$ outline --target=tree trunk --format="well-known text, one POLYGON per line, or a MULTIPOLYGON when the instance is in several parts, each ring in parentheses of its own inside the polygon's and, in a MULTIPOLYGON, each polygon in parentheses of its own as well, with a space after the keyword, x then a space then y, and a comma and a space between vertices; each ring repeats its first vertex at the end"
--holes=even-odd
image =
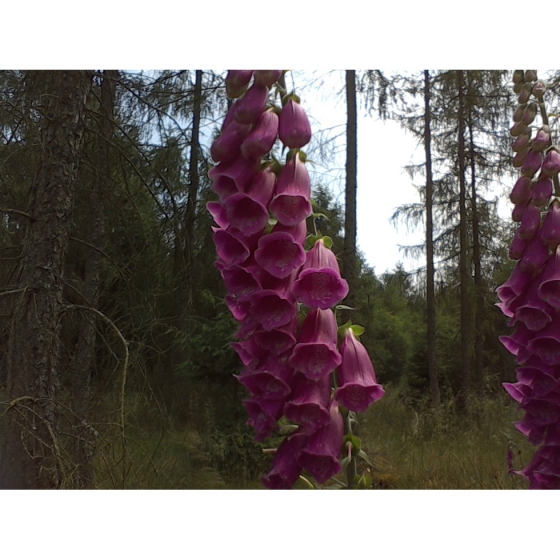
POLYGON ((433 219, 432 213, 433 199, 433 183, 431 149, 431 120, 430 97, 430 77, 427 69, 424 73, 425 130, 424 135, 424 142, 426 162, 426 240, 427 274, 426 282, 427 288, 427 341, 428 369, 431 399, 435 407, 440 405, 440 397, 437 364, 436 331, 436 313, 434 279, 433 219))
POLYGON ((64 486, 67 457, 61 447, 57 425, 60 410, 59 399, 59 367, 61 320, 63 312, 63 278, 76 186, 76 180, 83 142, 84 120, 88 94, 91 87, 91 74, 84 71, 33 71, 26 74, 26 93, 34 111, 33 117, 38 121, 36 139, 29 139, 40 147, 39 162, 31 192, 28 212, 33 219, 28 220, 23 235, 23 254, 16 284, 23 292, 16 298, 9 343, 7 387, 11 405, 7 412, 0 436, 0 488, 56 488, 64 486))
POLYGON ((474 379, 476 390, 480 392, 483 386, 483 330, 484 308, 484 296, 482 280, 481 263, 481 257, 479 233, 479 221, 477 203, 476 178, 476 170, 473 127, 472 120, 472 112, 469 107, 468 116, 468 120, 470 151, 471 185, 471 200, 473 247, 474 283, 476 298, 474 328, 475 332, 474 349, 475 356, 474 373, 474 379))
POLYGON ((466 201, 465 156, 464 134, 465 130, 465 108, 463 71, 457 71, 458 107, 458 152, 460 195, 459 199, 460 211, 460 256, 459 261, 460 283, 460 304, 461 310, 460 314, 461 334, 461 389, 458 396, 459 404, 463 409, 466 404, 466 399, 470 389, 471 378, 470 351, 471 338, 470 333, 469 284, 470 277, 468 267, 468 219, 466 201))
MULTIPOLYGON (((357 226, 356 206, 357 190, 357 120, 355 74, 355 70, 346 70, 346 77, 347 125, 346 132, 347 139, 346 158, 345 214, 344 233, 344 241, 342 259, 342 272, 349 286, 349 293, 343 304, 351 307, 355 306, 358 277, 358 268, 356 248, 357 226)), ((354 317, 353 312, 343 313, 344 321, 354 317)))
MULTIPOLYGON (((110 172, 110 152, 108 143, 113 135, 116 84, 120 73, 115 70, 104 71, 104 77, 101 86, 101 118, 97 148, 95 154, 95 171, 91 190, 86 193, 86 208, 92 209, 90 214, 86 214, 84 224, 81 230, 85 240, 93 246, 85 248, 85 260, 81 293, 85 296, 86 302, 82 303, 95 309, 98 305, 102 254, 93 247, 101 248, 105 232, 105 224, 102 192, 103 188, 111 188, 106 177, 110 172)), ((75 481, 74 488, 92 488, 94 483, 93 455, 95 443, 93 429, 90 425, 90 409, 91 383, 95 362, 96 316, 86 311, 81 311, 78 340, 76 347, 72 385, 73 410, 80 422, 74 443, 75 481)))

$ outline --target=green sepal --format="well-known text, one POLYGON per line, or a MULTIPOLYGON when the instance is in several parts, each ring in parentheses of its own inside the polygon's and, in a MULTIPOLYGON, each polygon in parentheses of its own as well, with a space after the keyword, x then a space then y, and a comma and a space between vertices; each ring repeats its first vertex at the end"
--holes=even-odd
POLYGON ((355 310, 355 308, 346 305, 340 304, 336 306, 335 305, 335 309, 340 310, 355 310))
POLYGON ((360 325, 352 325, 350 328, 358 338, 360 336, 365 332, 365 327, 364 327, 360 325))
POLYGON ((352 446, 352 454, 353 456, 360 453, 361 447, 361 441, 359 437, 353 434, 349 433, 344 437, 344 447, 345 445, 346 447, 349 442, 352 446))

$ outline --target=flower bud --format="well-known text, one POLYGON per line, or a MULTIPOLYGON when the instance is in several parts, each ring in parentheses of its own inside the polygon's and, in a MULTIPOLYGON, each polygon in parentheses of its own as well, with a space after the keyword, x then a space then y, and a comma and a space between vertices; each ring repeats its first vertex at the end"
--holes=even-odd
POLYGON ((305 111, 295 99, 291 98, 288 102, 282 109, 280 116, 279 131, 280 140, 291 149, 301 148, 309 142, 311 138, 311 127, 305 111))
POLYGON ((535 70, 526 70, 524 74, 524 82, 531 82, 537 80, 537 71, 535 70))
POLYGON ((253 70, 229 70, 225 82, 227 95, 231 98, 237 98, 244 94, 247 89, 248 84, 253 74, 253 70))
POLYGON ((236 102, 235 120, 240 123, 247 124, 251 124, 256 123, 261 115, 265 111, 267 100, 268 102, 269 89, 265 86, 257 84, 252 85, 244 96, 236 102))
POLYGON ((523 113, 522 118, 522 122, 523 122, 528 125, 529 125, 533 122, 536 117, 538 109, 538 107, 537 103, 530 103, 526 108, 523 113))
POLYGON ((560 244, 560 203, 556 198, 549 208, 548 212, 543 222, 540 234, 541 241, 546 245, 554 249, 560 244))
POLYGON ((536 136, 531 145, 532 151, 541 151, 547 148, 550 144, 550 129, 548 125, 543 125, 538 131, 536 136))
POLYGON ((513 137, 517 137, 526 131, 527 127, 526 123, 520 122, 516 122, 510 129, 510 133, 513 137))
POLYGON ((277 137, 278 133, 279 119, 277 114, 271 108, 262 113, 255 127, 243 141, 241 145, 241 152, 246 158, 255 157, 261 158, 271 150, 277 137))
POLYGON ((527 106, 526 102, 525 104, 520 104, 515 111, 512 118, 514 122, 520 122, 522 119, 525 110, 527 106))
POLYGON ((552 195, 553 189, 553 183, 552 179, 547 177, 541 176, 534 185, 531 203, 537 206, 542 206, 548 203, 552 195))
POLYGON ((543 163, 542 153, 530 150, 525 159, 521 168, 521 173, 524 175, 532 178, 539 169, 543 163))
POLYGON ((543 81, 539 80, 540 81, 537 81, 533 87, 532 92, 535 97, 540 101, 542 101, 544 94, 546 91, 546 87, 543 81))
POLYGON ((528 126, 515 140, 512 145, 512 149, 514 152, 518 152, 528 147, 531 140, 531 130, 528 126))
POLYGON ((523 150, 519 151, 513 155, 512 163, 513 167, 518 168, 520 168, 523 164, 529 152, 529 148, 527 147, 523 150))
POLYGON ((283 70, 256 70, 254 73, 254 82, 258 84, 264 85, 270 87, 282 76, 283 70))
POLYGON ((523 214, 520 226, 518 230, 518 234, 521 239, 528 240, 532 239, 538 231, 540 226, 540 209, 536 206, 532 205, 528 205, 523 214))
POLYGON ((513 87, 513 90, 515 94, 519 94, 522 90, 524 85, 524 82, 518 82, 520 83, 515 83, 513 87))
POLYGON ((521 176, 517 181, 514 186, 510 195, 510 199, 512 203, 516 205, 526 203, 531 197, 531 179, 525 176, 521 176))
POLYGON ((520 105, 521 104, 527 103, 531 95, 532 91, 532 87, 533 87, 531 83, 525 83, 518 97, 518 101, 520 105))
POLYGON ((524 81, 524 71, 522 70, 514 70, 512 80, 514 84, 523 83, 524 81))
POLYGON ((544 161, 542 165, 542 174, 546 177, 552 177, 558 174, 560 170, 560 154, 555 148, 551 148, 546 155, 544 161))

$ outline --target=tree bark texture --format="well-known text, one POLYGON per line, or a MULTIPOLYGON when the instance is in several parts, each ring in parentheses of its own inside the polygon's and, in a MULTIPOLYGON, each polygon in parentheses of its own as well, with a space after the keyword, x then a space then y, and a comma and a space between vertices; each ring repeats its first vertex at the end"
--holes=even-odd
POLYGON ((76 180, 83 143, 84 115, 91 83, 91 73, 84 71, 33 71, 26 74, 26 94, 31 104, 32 118, 37 122, 36 135, 30 140, 39 146, 39 160, 34 182, 31 189, 28 212, 33 219, 27 221, 23 236, 23 254, 16 284, 23 292, 15 301, 9 344, 7 389, 11 401, 0 436, 0 488, 63 488, 68 458, 61 447, 57 424, 60 412, 59 397, 59 368, 61 321, 64 310, 63 295, 64 267, 76 188, 76 180))
POLYGON ((426 279, 427 293, 427 341, 428 369, 431 399, 435 406, 439 406, 440 398, 437 365, 436 330, 436 314, 434 276, 433 219, 432 211, 433 203, 433 181, 431 147, 431 120, 430 97, 430 77, 427 69, 424 73, 425 130, 424 135, 424 141, 426 164, 426 241, 427 275, 426 279))
POLYGON ((461 388, 459 398, 459 405, 464 406, 466 402, 466 398, 470 389, 471 378, 470 349, 471 342, 470 329, 470 307, 469 290, 470 278, 468 266, 468 218, 466 200, 465 155, 465 103, 463 70, 456 72, 458 95, 458 154, 460 195, 459 199, 460 211, 460 254, 459 263, 460 283, 461 351, 461 388))
MULTIPOLYGON (((344 232, 344 240, 342 260, 342 272, 349 286, 349 293, 344 303, 352 307, 355 305, 358 276, 358 267, 356 249, 357 225, 356 205, 357 195, 357 123, 355 70, 346 70, 346 79, 347 124, 346 133, 347 140, 346 157, 345 215, 344 232)), ((353 316, 353 312, 342 314, 346 321, 353 316)))

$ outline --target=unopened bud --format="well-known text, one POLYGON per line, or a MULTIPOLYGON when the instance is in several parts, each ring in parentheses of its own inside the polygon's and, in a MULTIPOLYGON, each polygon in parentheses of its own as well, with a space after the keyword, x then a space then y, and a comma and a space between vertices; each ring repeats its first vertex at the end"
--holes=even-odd
POLYGON ((518 136, 515 140, 512 145, 512 149, 514 152, 518 152, 528 147, 531 139, 531 129, 527 127, 523 133, 518 136))
POLYGON ((539 80, 540 81, 537 81, 533 87, 532 92, 535 97, 541 101, 546 91, 546 87, 543 81, 539 80))
POLYGON ((535 151, 542 151, 550 145, 550 129, 548 125, 543 125, 539 130, 535 138, 532 143, 532 149, 535 151))
POLYGON ((522 104, 517 107, 517 108, 512 117, 514 122, 521 122, 522 120, 523 115, 527 107, 527 104, 522 104))
POLYGON ((515 94, 519 94, 522 91, 524 84, 523 82, 520 82, 515 84, 514 83, 513 90, 515 94))
POLYGON ((529 152, 529 147, 526 147, 526 148, 522 150, 517 152, 514 156, 512 162, 513 167, 518 168, 520 168, 523 164, 529 152))
POLYGON ((524 71, 522 70, 515 70, 513 73, 513 77, 512 79, 514 84, 523 83, 524 79, 524 71))
POLYGON ((526 176, 532 178, 539 169, 540 169, 543 162, 542 153, 530 150, 525 159, 521 168, 521 173, 526 176))
POLYGON ((558 174, 560 170, 560 154, 554 146, 546 155, 544 161, 542 165, 542 174, 546 177, 552 177, 558 174))
POLYGON ((535 70, 526 70, 524 74, 524 80, 527 84, 527 82, 532 82, 536 80, 537 80, 537 71, 535 70))
POLYGON ((518 101, 520 105, 521 104, 527 103, 529 99, 532 92, 533 87, 531 83, 525 83, 518 97, 518 101))
POLYGON ((510 128, 510 132, 513 137, 517 137, 522 134, 526 130, 527 126, 525 123, 521 122, 517 122, 510 128))
POLYGON ((522 123, 523 121, 526 125, 530 125, 533 122, 536 117, 538 111, 538 107, 537 103, 532 103, 527 106, 527 107, 523 113, 522 118, 522 123))

